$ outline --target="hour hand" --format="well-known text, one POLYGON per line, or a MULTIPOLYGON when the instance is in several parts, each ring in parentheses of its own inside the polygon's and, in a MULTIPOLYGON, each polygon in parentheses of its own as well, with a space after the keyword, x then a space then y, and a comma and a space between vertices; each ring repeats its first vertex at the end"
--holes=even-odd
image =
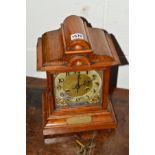
POLYGON ((80 72, 78 72, 77 79, 77 93, 78 93, 80 86, 80 82, 79 84, 80 80, 80 72))
POLYGON ((80 78, 80 71, 77 76, 77 82, 75 86, 76 87, 71 88, 74 89, 78 90, 77 91, 77 93, 78 93, 80 86, 80 82, 79 84, 80 78))
POLYGON ((80 86, 80 84, 79 86, 77 82, 75 86, 76 87, 71 88, 74 89, 76 89, 77 94, 78 93, 80 86))

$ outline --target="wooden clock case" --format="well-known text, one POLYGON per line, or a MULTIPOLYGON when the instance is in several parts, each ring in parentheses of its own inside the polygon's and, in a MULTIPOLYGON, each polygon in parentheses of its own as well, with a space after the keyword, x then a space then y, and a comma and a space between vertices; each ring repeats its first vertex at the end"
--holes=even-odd
POLYGON ((109 96, 109 87, 110 71, 110 67, 121 64, 120 62, 111 37, 107 32, 102 30, 102 29, 90 27, 83 19, 77 16, 72 15, 66 18, 61 26, 58 30, 50 31, 43 34, 41 38, 38 38, 37 49, 37 71, 46 71, 47 77, 47 89, 44 91, 42 100, 43 120, 43 134, 44 136, 61 134, 91 130, 110 128, 115 128, 117 125, 117 123, 112 105, 109 96), (64 108, 56 109, 54 97, 53 76, 54 73, 69 72, 75 71, 74 72, 94 70, 99 70, 97 69, 104 71, 102 102, 102 106, 87 106, 64 108))

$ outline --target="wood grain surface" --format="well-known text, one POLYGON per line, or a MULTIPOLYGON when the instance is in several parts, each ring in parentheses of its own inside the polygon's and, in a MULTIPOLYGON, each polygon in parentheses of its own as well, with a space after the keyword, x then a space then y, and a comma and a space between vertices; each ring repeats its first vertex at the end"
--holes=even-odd
POLYGON ((46 32, 40 37, 39 37, 37 45, 37 69, 38 71, 42 71, 61 72, 74 70, 75 71, 79 69, 80 67, 80 70, 88 70, 106 67, 119 65, 120 63, 117 53, 110 34, 104 30, 98 28, 94 28, 92 27, 85 21, 80 17, 79 16, 71 15, 66 18, 59 29, 46 32), (89 64, 90 65, 83 63, 83 59, 79 60, 77 60, 81 62, 81 66, 78 65, 73 68, 70 64, 75 55, 76 57, 77 55, 85 58, 89 64), (72 36, 77 36, 77 38, 75 37, 77 39, 72 39, 72 36), (83 38, 78 38, 78 34, 81 37, 83 38))

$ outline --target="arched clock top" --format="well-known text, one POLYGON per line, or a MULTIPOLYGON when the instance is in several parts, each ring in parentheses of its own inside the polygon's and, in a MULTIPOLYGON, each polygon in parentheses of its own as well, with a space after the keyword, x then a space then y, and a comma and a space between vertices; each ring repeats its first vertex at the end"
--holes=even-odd
POLYGON ((101 29, 97 28, 93 28, 89 26, 88 25, 82 18, 78 16, 73 15, 68 17, 67 17, 61 25, 61 26, 58 30, 50 31, 45 33, 38 39, 37 48, 37 69, 41 71, 49 71, 53 72, 60 71, 69 71, 73 69, 72 67, 73 65, 75 70, 80 68, 86 70, 84 69, 96 68, 100 68, 117 65, 120 64, 120 63, 115 47, 111 38, 110 34, 109 34, 101 29), (70 60, 77 56, 78 56, 82 57, 81 61, 76 64, 81 64, 75 67, 74 63, 70 60))
POLYGON ((81 51, 85 53, 92 52, 91 45, 89 41, 89 35, 87 31, 86 23, 79 17, 74 15, 73 15, 66 18, 61 26, 63 41, 64 46, 66 55, 67 54, 72 54, 79 53, 81 51))

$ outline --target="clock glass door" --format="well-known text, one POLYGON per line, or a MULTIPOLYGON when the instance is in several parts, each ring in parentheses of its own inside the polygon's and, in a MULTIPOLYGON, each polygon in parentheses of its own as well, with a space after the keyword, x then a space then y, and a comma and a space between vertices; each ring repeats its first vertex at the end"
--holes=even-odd
POLYGON ((79 106, 84 106, 101 105, 102 101, 102 90, 103 82, 103 71, 101 71, 91 70, 91 71, 71 72, 69 72, 54 74, 54 86, 55 100, 56 108, 70 107, 79 106))

